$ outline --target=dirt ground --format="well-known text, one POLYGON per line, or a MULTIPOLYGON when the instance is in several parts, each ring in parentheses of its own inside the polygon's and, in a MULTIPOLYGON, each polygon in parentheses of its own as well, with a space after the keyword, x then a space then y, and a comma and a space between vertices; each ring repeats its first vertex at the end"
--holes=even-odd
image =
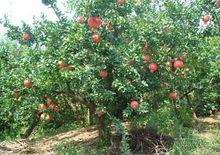
POLYGON ((4 143, 0 143, 0 154, 3 155, 25 155, 29 154, 34 155, 51 155, 55 154, 53 147, 54 146, 61 143, 66 142, 86 143, 89 143, 93 141, 97 138, 98 134, 98 131, 93 127, 89 127, 91 128, 87 128, 79 129, 63 133, 60 133, 56 135, 50 137, 35 141, 31 141, 24 139, 18 140, 11 142, 4 143))

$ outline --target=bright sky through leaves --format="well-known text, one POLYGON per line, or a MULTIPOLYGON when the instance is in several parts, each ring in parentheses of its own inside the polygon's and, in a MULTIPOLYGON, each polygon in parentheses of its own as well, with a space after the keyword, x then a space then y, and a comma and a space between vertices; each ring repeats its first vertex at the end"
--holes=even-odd
MULTIPOLYGON (((33 20, 33 17, 39 18, 41 15, 41 13, 44 13, 47 17, 48 19, 52 20, 56 20, 57 18, 55 14, 52 9, 48 9, 48 7, 42 4, 41 0, 1 0, 0 3, 0 18, 4 18, 4 15, 7 15, 9 19, 13 24, 18 25, 20 24, 22 20, 28 23, 29 24, 31 24, 33 20)), ((5 31, 1 24, 0 27, 0 34, 2 35, 5 31)), ((63 5, 60 2, 62 1, 59 1, 58 6, 59 4, 59 8, 64 9, 63 5)))

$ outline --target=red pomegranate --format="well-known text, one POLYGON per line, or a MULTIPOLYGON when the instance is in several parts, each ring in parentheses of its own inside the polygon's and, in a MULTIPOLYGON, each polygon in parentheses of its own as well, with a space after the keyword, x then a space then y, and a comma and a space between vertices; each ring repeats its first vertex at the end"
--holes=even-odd
POLYGON ((65 68, 65 62, 63 61, 58 61, 58 63, 57 64, 59 69, 61 69, 65 68))
POLYGON ((27 80, 23 80, 25 81, 23 83, 24 87, 29 88, 31 85, 31 81, 27 80))
POLYGON ((23 33, 22 36, 23 39, 26 40, 30 39, 30 35, 27 33, 23 33))
POLYGON ((44 104, 39 104, 38 108, 40 109, 38 110, 44 111, 46 109, 46 105, 44 104))
POLYGON ((124 2, 124 0, 117 0, 117 4, 120 5, 122 5, 124 2))
POLYGON ((131 101, 130 105, 132 109, 137 109, 139 107, 139 103, 135 100, 131 101))
POLYGON ((154 63, 151 63, 148 67, 148 69, 151 70, 149 71, 153 73, 154 72, 158 70, 158 68, 157 64, 153 62, 154 63))
POLYGON ((100 70, 102 71, 99 71, 99 76, 103 79, 107 77, 108 76, 108 72, 104 70, 100 70))
POLYGON ((170 100, 176 100, 177 96, 176 92, 172 92, 174 91, 170 92, 169 97, 170 100))
POLYGON ((100 35, 96 34, 93 34, 91 38, 93 42, 98 43, 100 40, 100 35))
POLYGON ((142 57, 142 58, 145 63, 149 61, 150 59, 150 54, 146 54, 146 55, 142 57))
POLYGON ((202 21, 203 19, 203 21, 205 24, 209 22, 210 20, 210 16, 208 15, 204 15, 202 21))
POLYGON ((182 60, 176 60, 175 62, 174 60, 173 67, 176 69, 178 69, 183 67, 184 65, 182 60))
POLYGON ((82 24, 84 22, 84 18, 82 17, 77 17, 76 21, 78 24, 82 24))
POLYGON ((102 23, 102 22, 101 18, 97 17, 90 17, 88 20, 88 24, 92 29, 96 29, 101 27, 102 23))

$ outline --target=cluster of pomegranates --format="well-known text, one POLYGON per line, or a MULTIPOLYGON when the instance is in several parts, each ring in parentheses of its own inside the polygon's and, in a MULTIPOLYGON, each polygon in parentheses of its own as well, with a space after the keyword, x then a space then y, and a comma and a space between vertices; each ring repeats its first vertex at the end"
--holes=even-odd
MULTIPOLYGON (((53 103, 52 99, 48 97, 46 100, 46 104, 44 103, 38 105, 38 108, 39 110, 44 112, 45 111, 47 107, 53 112, 57 112, 58 110, 57 106, 53 103)), ((50 115, 45 113, 42 113, 40 117, 41 119, 46 121, 50 121, 51 119, 50 115)))
MULTIPOLYGON (((183 68, 184 68, 184 69, 182 73, 184 75, 189 72, 189 68, 185 68, 184 67, 184 63, 183 61, 186 56, 186 52, 184 50, 179 57, 179 58, 174 59, 173 61, 169 61, 164 63, 166 67, 171 67, 175 69, 176 70, 183 68)), ((150 53, 148 52, 149 46, 150 45, 145 44, 143 48, 143 51, 147 52, 146 53, 142 58, 143 62, 146 63, 150 61, 151 57, 150 53)), ((147 67, 150 72, 153 73, 157 71, 158 70, 158 66, 155 62, 151 62, 147 67)), ((169 99, 172 100, 176 100, 178 95, 177 94, 175 91, 170 91, 169 95, 169 99)), ((137 109, 139 104, 138 105, 138 101, 134 100, 133 99, 130 103, 130 107, 133 109, 137 109)), ((132 66, 136 63, 132 60, 129 60, 128 62, 128 66, 132 66)), ((167 84, 164 82, 162 82, 162 87, 165 88, 166 88, 167 84)), ((130 78, 128 81, 128 78, 126 82, 129 84, 131 83, 131 82, 130 78)), ((140 69, 143 70, 144 70, 144 66, 141 66, 140 69)))
POLYGON ((58 61, 57 65, 60 70, 64 70, 65 69, 69 71, 73 70, 72 69, 72 65, 71 64, 67 64, 62 60, 60 61, 58 61))
MULTIPOLYGON (((94 31, 96 30, 102 26, 102 19, 99 17, 95 17, 97 16, 88 18, 87 22, 89 27, 94 31)), ((99 43, 101 39, 101 38, 100 34, 95 33, 95 35, 94 33, 91 37, 91 40, 95 43, 99 43)), ((83 24, 84 22, 85 21, 83 17, 78 17, 77 16, 76 21, 79 24, 83 24)), ((112 28, 112 26, 110 22, 108 21, 106 24, 106 30, 111 30, 112 28)), ((117 0, 117 4, 119 5, 123 5, 124 4, 124 0, 117 0)))

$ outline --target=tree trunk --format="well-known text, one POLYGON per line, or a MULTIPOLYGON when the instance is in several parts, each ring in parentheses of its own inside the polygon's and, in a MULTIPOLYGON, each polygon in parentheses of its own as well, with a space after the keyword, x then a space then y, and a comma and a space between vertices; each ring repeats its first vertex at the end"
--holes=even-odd
POLYGON ((110 144, 110 133, 109 122, 106 118, 106 114, 101 115, 103 116, 98 117, 97 121, 97 125, 99 136, 99 140, 105 144, 106 145, 110 144))
POLYGON ((88 109, 88 123, 90 126, 94 125, 95 109, 96 108, 94 103, 90 103, 88 109))
POLYGON ((21 134, 21 138, 25 139, 29 137, 33 131, 34 129, 38 124, 40 120, 40 115, 41 117, 42 112, 37 111, 36 113, 35 111, 34 117, 30 125, 27 130, 26 130, 24 134, 21 134))

